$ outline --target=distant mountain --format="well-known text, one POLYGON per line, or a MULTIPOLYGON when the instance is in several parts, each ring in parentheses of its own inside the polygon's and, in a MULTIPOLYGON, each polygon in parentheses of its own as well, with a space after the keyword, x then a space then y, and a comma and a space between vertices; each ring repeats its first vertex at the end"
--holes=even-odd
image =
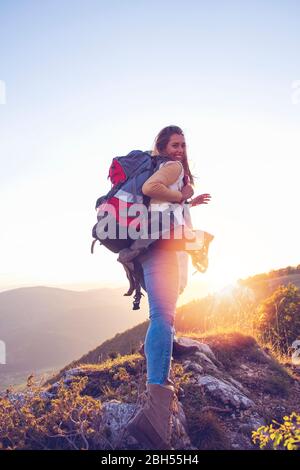
POLYGON ((259 275, 243 280, 241 279, 238 281, 240 285, 249 287, 253 291, 255 295, 257 300, 261 300, 262 298, 266 297, 272 293, 280 285, 286 285, 290 283, 294 284, 296 287, 300 288, 300 272, 298 273, 285 274, 277 275, 273 274, 273 276, 267 277, 259 277, 259 275))
POLYGON ((148 314, 147 302, 141 302, 141 309, 137 311, 132 311, 132 298, 123 296, 127 288, 105 288, 81 292, 55 288, 43 287, 28 287, 0 292, 0 339, 6 343, 6 365, 0 364, 0 387, 7 384, 7 377, 12 378, 14 374, 37 372, 42 369, 51 368, 59 368, 118 333, 127 329, 146 319, 148 314))

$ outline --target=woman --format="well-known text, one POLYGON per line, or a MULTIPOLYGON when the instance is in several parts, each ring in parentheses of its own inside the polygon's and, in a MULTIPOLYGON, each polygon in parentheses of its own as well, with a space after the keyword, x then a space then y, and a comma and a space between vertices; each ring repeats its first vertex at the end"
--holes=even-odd
MULTIPOLYGON (((144 349, 147 363, 147 388, 148 396, 145 405, 129 423, 127 429, 141 444, 154 449, 172 449, 170 441, 172 406, 175 395, 174 384, 170 377, 173 342, 175 332, 174 325, 174 318, 177 300, 182 287, 180 281, 179 257, 176 249, 172 249, 173 240, 163 240, 163 245, 158 241, 154 243, 145 255, 141 256, 139 260, 143 270, 145 288, 147 292, 150 314, 150 321, 146 336, 144 349)), ((167 156, 171 161, 161 164, 159 169, 145 182, 142 188, 143 193, 150 197, 150 210, 163 210, 174 202, 176 207, 174 211, 177 221, 183 225, 186 223, 183 213, 183 205, 185 201, 193 196, 193 188, 194 180, 189 167, 186 150, 186 145, 183 132, 178 126, 168 126, 161 130, 156 138, 153 155, 167 156)), ((209 202, 210 194, 203 194, 192 200, 190 206, 209 202)))

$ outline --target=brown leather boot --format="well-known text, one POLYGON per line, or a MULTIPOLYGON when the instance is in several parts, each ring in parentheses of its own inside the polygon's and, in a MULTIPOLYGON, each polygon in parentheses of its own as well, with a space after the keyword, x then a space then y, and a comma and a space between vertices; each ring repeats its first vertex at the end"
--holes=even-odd
POLYGON ((127 426, 127 430, 137 441, 148 449, 172 450, 171 443, 171 424, 172 412, 174 408, 175 396, 174 387, 171 385, 147 384, 147 399, 145 404, 130 421, 127 426))

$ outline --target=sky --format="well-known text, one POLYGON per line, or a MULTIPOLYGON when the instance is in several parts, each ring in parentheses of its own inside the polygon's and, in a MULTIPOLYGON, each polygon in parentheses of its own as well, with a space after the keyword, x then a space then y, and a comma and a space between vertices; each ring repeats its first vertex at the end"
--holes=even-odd
MULTIPOLYGON (((150 150, 160 129, 171 124, 180 126, 184 131, 192 174, 197 176, 194 194, 211 193, 211 203, 191 209, 194 227, 212 233, 215 237, 210 247, 209 268, 199 279, 218 289, 239 278, 300 263, 298 208, 299 203, 300 103, 300 30, 299 25, 300 3, 296 1, 205 1, 84 0, 0 0, 0 207, 1 221, 0 244, 0 290, 27 285, 84 286, 125 285, 127 281, 122 266, 116 262, 116 256, 98 245, 93 256, 90 252, 92 226, 96 223, 95 200, 111 188, 106 175, 113 156, 125 155, 134 149, 150 150)), ((193 278, 195 293, 199 293, 198 281, 193 278)))

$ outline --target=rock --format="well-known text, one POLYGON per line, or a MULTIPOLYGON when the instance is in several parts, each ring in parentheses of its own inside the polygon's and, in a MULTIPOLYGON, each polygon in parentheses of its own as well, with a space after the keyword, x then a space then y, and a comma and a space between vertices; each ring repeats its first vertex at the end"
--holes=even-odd
POLYGON ((211 361, 211 359, 202 352, 196 352, 195 354, 197 357, 202 367, 203 366, 205 368, 209 368, 209 369, 214 371, 218 371, 218 369, 216 365, 211 361))
POLYGON ((244 364, 241 364, 240 366, 240 370, 241 368, 247 376, 252 377, 254 375, 254 371, 249 367, 244 364))
POLYGON ((182 404, 177 400, 177 409, 174 413, 172 417, 172 433, 171 431, 172 439, 172 443, 175 450, 184 449, 191 449, 192 447, 190 439, 187 433, 187 422, 185 414, 183 408, 182 404))
POLYGON ((247 395, 248 392, 247 391, 243 385, 238 381, 232 378, 233 377, 228 377, 228 379, 224 379, 222 380, 230 385, 232 384, 233 385, 241 391, 242 393, 247 395))
POLYGON ((27 394, 20 392, 10 392, 7 394, 5 394, 5 397, 12 403, 17 406, 22 406, 26 404, 26 396, 28 397, 33 396, 33 393, 29 392, 25 393, 27 394))
MULTIPOLYGON (((18 393, 11 392, 7 394, 3 394, 10 402, 15 404, 17 406, 24 406, 33 396, 34 398, 34 392, 28 390, 25 392, 16 392, 18 393)), ((51 399, 55 397, 55 393, 49 393, 49 391, 42 390, 39 394, 42 400, 46 400, 51 399)))
POLYGON ((42 391, 40 394, 41 398, 45 400, 47 399, 51 399, 55 398, 56 394, 54 393, 52 393, 48 391, 42 391))
POLYGON ((202 353, 217 364, 221 364, 219 363, 210 347, 206 344, 198 341, 191 338, 185 337, 178 337, 176 340, 179 344, 187 348, 189 348, 193 349, 197 352, 202 353))
POLYGON ((203 387, 205 391, 209 393, 214 399, 225 404, 229 404, 235 408, 247 409, 255 406, 254 402, 247 397, 239 390, 234 386, 224 382, 217 378, 210 375, 206 375, 198 378, 198 384, 203 387))
POLYGON ((88 375, 88 373, 83 371, 83 369, 77 368, 73 368, 75 369, 70 369, 64 372, 64 376, 67 378, 76 376, 88 375))
POLYGON ((237 433, 234 435, 232 435, 230 439, 232 443, 231 445, 232 449, 237 450, 253 450, 254 447, 249 438, 241 433, 237 433))
POLYGON ((120 442, 121 433, 124 429, 131 418, 134 414, 136 409, 136 406, 132 404, 124 403, 118 400, 110 400, 102 403, 102 408, 101 412, 102 416, 102 425, 106 430, 106 434, 108 434, 109 441, 113 448, 115 449, 119 446, 120 442))
POLYGON ((217 364, 218 362, 218 361, 210 347, 207 344, 198 342, 197 341, 198 345, 199 352, 201 352, 211 359, 211 360, 216 362, 217 364))
POLYGON ((191 371, 195 372, 199 374, 202 374, 203 372, 203 367, 201 365, 191 361, 186 361, 185 366, 184 364, 184 369, 186 372, 191 371))
POLYGON ((63 380, 63 383, 66 385, 72 384, 74 381, 74 377, 72 376, 70 376, 66 378, 63 380))
POLYGON ((174 336, 173 345, 173 357, 176 358, 180 358, 180 357, 188 354, 192 354, 197 351, 199 350, 198 343, 188 338, 182 337, 176 338, 178 337, 174 336))
POLYGON ((243 423, 238 429, 238 432, 243 434, 246 435, 251 438, 252 431, 256 430, 261 426, 265 425, 265 421, 264 419, 260 417, 261 418, 250 417, 247 423, 243 423))
POLYGON ((233 443, 232 446, 233 449, 238 450, 240 448, 239 444, 233 443))

